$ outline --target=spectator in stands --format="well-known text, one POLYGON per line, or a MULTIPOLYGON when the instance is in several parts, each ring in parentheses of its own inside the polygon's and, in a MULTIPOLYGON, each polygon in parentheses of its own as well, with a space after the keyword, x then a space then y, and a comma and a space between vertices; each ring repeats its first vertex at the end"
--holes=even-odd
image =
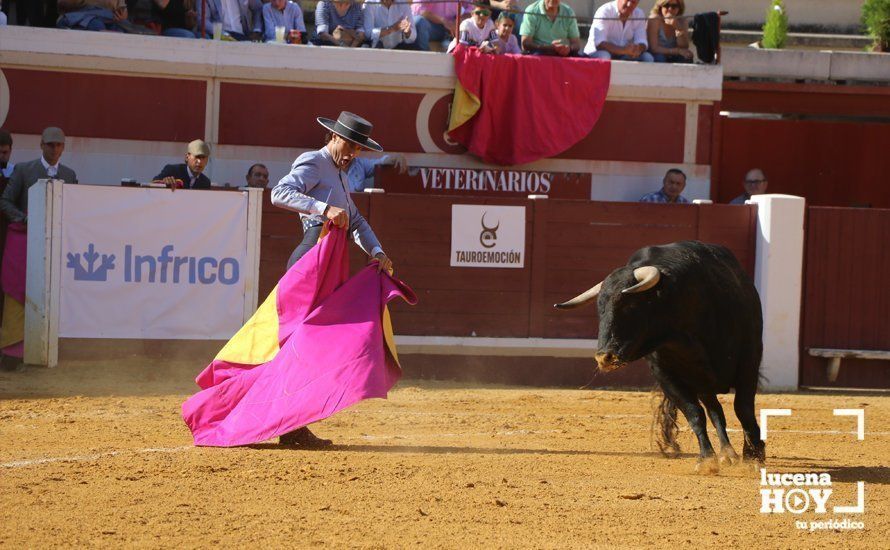
POLYGON ((648 51, 646 16, 644 12, 637 7, 639 0, 614 0, 603 5, 595 12, 594 19, 588 41, 583 52, 590 57, 602 59, 611 59, 633 61, 653 62, 653 56, 648 51))
POLYGON ((744 188, 744 193, 734 198, 729 204, 743 204, 754 195, 764 194, 767 190, 768 182, 766 177, 762 170, 756 168, 748 171, 745 176, 743 184, 744 188))
POLYGON ((498 54, 521 54, 521 50, 516 36, 513 32, 515 27, 515 22, 513 18, 505 12, 501 12, 497 19, 496 28, 498 39, 498 54))
POLYGON ((689 48, 688 19, 682 16, 685 10, 684 0, 657 0, 651 12, 647 27, 647 38, 650 52, 656 62, 685 63, 692 62, 693 54, 689 48))
POLYGON ((189 38, 197 38, 193 30, 197 21, 197 14, 194 7, 194 0, 153 0, 153 11, 156 14, 161 26, 161 35, 170 37, 189 38))
POLYGON ((306 30, 302 11, 298 3, 288 0, 272 0, 268 3, 263 5, 262 14, 264 31, 263 36, 265 42, 272 42, 276 40, 275 31, 276 27, 284 27, 285 31, 284 37, 286 42, 292 44, 304 44, 303 36, 306 30))
POLYGON ((262 188, 267 187, 269 180, 269 172, 266 166, 260 163, 254 163, 249 169, 246 176, 247 187, 262 188))
POLYGON ((320 0, 316 6, 315 17, 317 40, 320 45, 330 45, 344 47, 361 47, 365 41, 364 22, 364 15, 360 5, 352 0, 320 0))
POLYGON ((129 14, 129 20, 135 25, 145 27, 155 34, 172 37, 187 38, 197 38, 193 30, 196 23, 196 13, 194 9, 194 0, 126 0, 129 14))
POLYGON ((0 366, 4 370, 18 370, 22 367, 24 328, 25 245, 28 216, 28 189, 40 179, 50 178, 77 184, 77 177, 72 169, 59 162, 65 147, 65 136, 62 130, 56 127, 48 127, 42 131, 40 146, 43 155, 38 159, 17 164, 0 199, 0 210, 10 222, 7 237, 1 275, 4 295, 2 325, 0 329, 0 366))
POLYGON ((459 6, 458 2, 443 2, 438 0, 429 2, 422 0, 415 0, 412 5, 417 36, 416 44, 419 50, 430 51, 430 42, 443 43, 449 42, 452 38, 457 36, 457 24, 459 6))
POLYGON ((348 184, 351 192, 360 192, 365 189, 375 187, 374 179, 376 166, 393 165, 399 173, 404 174, 408 167, 406 158, 401 154, 388 154, 375 159, 362 156, 354 157, 347 171, 348 184))
POLYGON ((497 53, 498 37, 491 19, 491 11, 488 0, 478 0, 475 4, 470 18, 462 21, 459 27, 459 35, 449 46, 448 51, 453 50, 457 43, 478 47, 482 53, 497 53))
POLYGON ((197 23, 196 34, 201 38, 201 26, 203 21, 205 38, 212 38, 212 23, 222 23, 223 34, 237 41, 245 41, 249 39, 249 33, 255 30, 250 24, 251 20, 256 21, 257 14, 251 14, 252 9, 257 10, 256 2, 259 0, 252 1, 248 0, 195 0, 197 13, 197 23), (203 12, 206 3, 207 13, 203 12))
POLYGON ((409 50, 418 50, 416 43, 417 32, 410 6, 406 3, 397 3, 393 0, 365 0, 364 5, 364 20, 365 34, 371 41, 371 46, 375 48, 409 50))
MULTIPOLYGON (((14 164, 10 162, 11 152, 12 152, 13 140, 11 135, 7 130, 0 129, 0 184, 5 188, 6 182, 11 176, 14 168, 14 164)), ((0 189, 0 193, 2 193, 2 189, 0 189)))
POLYGON ((686 174, 677 168, 671 168, 666 173, 663 179, 663 185, 660 190, 647 194, 640 198, 639 202, 654 203, 665 203, 690 204, 689 200, 681 195, 686 185, 686 174))
POLYGON ((122 24, 129 24, 127 6, 125 0, 59 0, 57 5, 60 16, 56 24, 59 28, 79 30, 102 31, 112 31, 123 32, 122 24))
POLYGON ((574 12, 568 5, 561 4, 561 0, 538 0, 527 7, 520 28, 521 44, 524 51, 530 54, 567 56, 576 55, 580 49, 580 34, 574 12))
POLYGON ((210 157, 210 148, 202 139, 191 141, 188 145, 184 163, 165 165, 161 172, 153 179, 153 183, 163 183, 172 190, 179 188, 192 189, 208 189, 212 186, 209 178, 203 172, 210 157))

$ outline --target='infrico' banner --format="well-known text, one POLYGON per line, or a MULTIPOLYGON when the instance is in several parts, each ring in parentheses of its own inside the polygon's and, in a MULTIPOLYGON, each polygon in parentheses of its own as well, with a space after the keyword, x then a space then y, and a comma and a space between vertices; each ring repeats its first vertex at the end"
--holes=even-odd
POLYGON ((247 201, 242 193, 183 191, 174 193, 155 189, 110 188, 97 186, 63 186, 62 262, 59 336, 89 338, 227 339, 242 326, 245 295, 247 201))
POLYGON ((524 268, 524 259, 526 218, 524 206, 470 205, 453 204, 452 209, 451 254, 450 265, 458 267, 479 267, 524 268))

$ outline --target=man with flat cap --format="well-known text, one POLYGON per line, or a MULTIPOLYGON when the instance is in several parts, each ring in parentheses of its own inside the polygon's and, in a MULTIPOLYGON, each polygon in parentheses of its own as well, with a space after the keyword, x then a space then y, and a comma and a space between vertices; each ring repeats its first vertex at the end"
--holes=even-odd
POLYGON ((17 164, 0 199, 0 209, 10 222, 6 238, 2 276, 4 297, 2 326, 0 330, 0 367, 4 370, 17 370, 21 368, 23 353, 24 319, 24 289, 26 241, 25 237, 28 217, 28 189, 41 179, 55 179, 70 183, 78 183, 75 171, 59 162, 65 147, 65 135, 59 127, 48 127, 42 131, 40 146, 43 155, 38 159, 17 164))
POLYGON ((209 179, 203 172, 207 164, 210 154, 210 148, 202 139, 191 141, 188 145, 184 163, 165 165, 161 172, 153 179, 153 183, 163 183, 172 190, 179 188, 192 189, 210 189, 211 183, 209 179))
MULTIPOLYGON (((295 161, 289 174, 283 177, 272 190, 271 200, 274 205, 299 213, 303 229, 303 239, 290 256, 287 267, 292 266, 317 243, 324 221, 331 220, 339 228, 347 228, 353 239, 369 256, 378 260, 380 270, 391 270, 392 263, 383 250, 371 227, 360 213, 350 196, 348 170, 351 162, 364 150, 382 152, 383 148, 371 138, 372 124, 358 115, 343 111, 336 121, 320 117, 316 120, 329 131, 325 146, 318 150, 303 153, 295 161)), ((318 438, 307 427, 280 436, 280 444, 308 447, 323 447, 333 444, 330 440, 318 438)))

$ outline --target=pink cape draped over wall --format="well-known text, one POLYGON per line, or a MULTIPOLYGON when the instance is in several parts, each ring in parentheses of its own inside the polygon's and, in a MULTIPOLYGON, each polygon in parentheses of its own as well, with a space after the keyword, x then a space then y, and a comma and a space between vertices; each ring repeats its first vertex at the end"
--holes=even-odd
POLYGON ((183 418, 193 433, 195 445, 232 446, 257 443, 320 420, 364 399, 376 397, 383 398, 401 376, 401 368, 385 342, 384 310, 387 302, 397 297, 416 304, 416 297, 408 286, 371 264, 349 279, 346 232, 333 227, 330 233, 288 270, 275 289, 280 351, 269 361, 256 365, 229 363, 219 357, 198 376, 197 381, 203 389, 182 405, 183 418))

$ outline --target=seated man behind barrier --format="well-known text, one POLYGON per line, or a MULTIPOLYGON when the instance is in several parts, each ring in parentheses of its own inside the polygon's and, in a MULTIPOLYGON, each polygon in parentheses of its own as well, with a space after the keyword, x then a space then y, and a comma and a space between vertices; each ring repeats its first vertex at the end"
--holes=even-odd
POLYGON ((365 34, 371 41, 371 46, 375 48, 409 50, 418 50, 416 43, 417 33, 409 3, 404 2, 397 3, 393 0, 366 0, 364 4, 364 18, 365 34))
POLYGON ((315 18, 317 40, 320 45, 330 45, 344 47, 361 47, 365 40, 364 23, 364 14, 360 5, 352 0, 322 0, 316 5, 315 18))
POLYGON ((0 350, 3 356, 0 365, 5 370, 16 370, 20 368, 23 355, 24 319, 25 255, 26 250, 25 235, 28 219, 28 190, 40 179, 48 178, 61 180, 67 183, 77 183, 77 177, 73 170, 59 162, 65 147, 65 136, 61 128, 49 127, 42 132, 40 147, 43 153, 39 159, 17 164, 0 200, 0 210, 10 222, 2 267, 2 276, 4 299, 2 325, 0 329, 0 350))
POLYGON ((648 51, 647 28, 647 18, 644 12, 637 7, 639 0, 614 0, 603 5, 596 11, 587 44, 584 49, 585 54, 592 58, 634 61, 653 62, 654 58, 648 51))
POLYGON ((729 204, 743 204, 753 196, 765 193, 767 189, 768 183, 767 179, 762 170, 756 168, 748 171, 745 176, 743 184, 744 188, 744 193, 734 198, 729 204))
POLYGON ((529 6, 526 10, 520 27, 521 45, 524 51, 531 54, 564 56, 576 55, 580 49, 580 34, 574 12, 568 5, 561 4, 561 0, 538 0, 529 6))
POLYGON ((375 187, 375 166, 393 165, 400 174, 404 174, 407 170, 408 164, 404 155, 396 153, 391 153, 378 158, 370 158, 362 156, 353 158, 347 170, 347 176, 350 192, 360 192, 366 189, 375 187))
POLYGON ((188 145, 184 163, 165 165, 161 172, 153 179, 153 183, 162 183, 174 190, 178 188, 193 189, 208 189, 212 186, 209 178, 203 172, 207 164, 210 154, 210 147, 202 140, 194 140, 188 145))
POLYGON ((303 14, 299 4, 288 0, 273 0, 262 7, 262 14, 264 31, 263 36, 265 42, 276 42, 276 27, 284 27, 284 41, 290 44, 304 44, 303 36, 306 32, 303 14))
POLYGON ((438 0, 427 2, 423 0, 415 0, 412 5, 412 9, 417 35, 416 46, 423 51, 431 51, 430 42, 444 43, 457 36, 457 23, 459 6, 458 2, 445 2, 438 0))
POLYGON ((267 188, 269 181, 269 172, 266 166, 260 163, 255 163, 248 170, 246 177, 247 186, 255 188, 267 188))
POLYGON ((251 8, 256 9, 256 3, 248 0, 196 0, 197 16, 197 27, 195 31, 199 38, 201 37, 202 19, 204 28, 204 38, 213 38, 212 28, 214 23, 221 23, 223 34, 237 41, 244 41, 249 39, 248 34, 253 30, 250 24, 251 18, 251 8), (203 11, 206 3, 206 13, 203 11))
POLYGON ((657 191, 647 194, 640 198, 639 202, 654 203, 665 203, 690 204, 689 200, 681 195, 686 185, 686 174, 679 169, 673 168, 667 171, 663 179, 663 183, 662 188, 657 191))

